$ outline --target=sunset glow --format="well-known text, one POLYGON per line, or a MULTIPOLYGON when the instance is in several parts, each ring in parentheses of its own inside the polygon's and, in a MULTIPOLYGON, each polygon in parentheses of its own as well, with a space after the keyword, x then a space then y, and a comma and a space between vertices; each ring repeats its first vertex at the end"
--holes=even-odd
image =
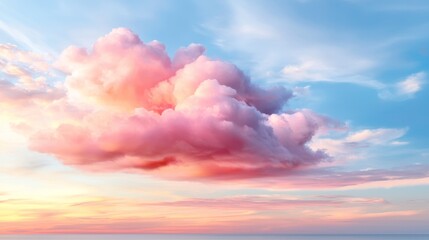
POLYGON ((43 1, 28 2, 7 0, 0 3, 0 181, 0 234, 75 233, 239 233, 253 234, 302 233, 429 233, 429 170, 427 73, 429 60, 427 30, 429 4, 418 0, 405 9, 401 1, 339 1, 335 4, 319 1, 208 1, 43 1))

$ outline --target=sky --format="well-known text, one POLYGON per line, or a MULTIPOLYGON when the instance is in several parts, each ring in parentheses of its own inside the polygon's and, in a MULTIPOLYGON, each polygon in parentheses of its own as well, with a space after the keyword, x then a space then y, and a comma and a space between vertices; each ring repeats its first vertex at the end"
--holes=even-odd
POLYGON ((112 1, 47 1, 2 0, 0 4, 0 172, 0 233, 290 233, 294 234, 347 233, 429 233, 429 138, 428 90, 429 58, 429 3, 425 1, 367 1, 363 0, 323 1, 314 0, 264 1, 112 1))

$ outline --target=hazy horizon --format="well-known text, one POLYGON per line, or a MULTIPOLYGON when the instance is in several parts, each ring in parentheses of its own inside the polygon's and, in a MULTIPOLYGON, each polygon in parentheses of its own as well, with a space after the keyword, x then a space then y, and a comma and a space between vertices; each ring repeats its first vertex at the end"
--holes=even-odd
POLYGON ((392 239, 403 240, 426 239, 429 235, 409 234, 346 234, 348 235, 341 234, 337 235, 327 234, 305 234, 299 235, 277 234, 258 234, 254 235, 242 234, 112 234, 93 234, 89 235, 75 234, 52 234, 50 235, 29 235, 25 236, 21 235, 0 235, 0 239, 5 240, 18 240, 23 239, 30 240, 43 239, 49 240, 64 239, 95 240, 102 239, 111 240, 122 239, 126 240, 147 239, 161 240, 178 239, 200 240, 223 239, 234 239, 239 240, 243 239, 262 240, 262 239, 273 240, 281 239, 288 240, 310 240, 314 239, 323 240, 333 239, 352 240, 369 240, 392 239))

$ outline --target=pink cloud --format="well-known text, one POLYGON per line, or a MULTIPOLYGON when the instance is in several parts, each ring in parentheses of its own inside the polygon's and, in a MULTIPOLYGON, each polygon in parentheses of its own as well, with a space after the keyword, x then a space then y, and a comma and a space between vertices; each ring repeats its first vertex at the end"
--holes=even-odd
POLYGON ((400 167, 380 169, 358 170, 345 171, 344 168, 334 167, 315 167, 311 169, 299 169, 289 173, 287 177, 275 177, 262 179, 256 183, 251 183, 244 181, 242 183, 266 188, 281 189, 285 188, 308 189, 338 188, 345 187, 351 187, 360 185, 370 187, 389 187, 406 185, 426 184, 429 177, 429 165, 406 165, 400 167))
POLYGON ((153 206, 171 207, 196 208, 203 208, 227 210, 248 210, 253 211, 276 210, 283 210, 300 207, 319 206, 335 206, 343 203, 333 200, 312 200, 290 199, 267 197, 244 196, 242 197, 235 197, 216 199, 190 199, 168 202, 147 203, 142 205, 153 206))
POLYGON ((97 40, 92 49, 70 47, 65 50, 55 65, 66 73, 64 96, 56 102, 56 107, 48 106, 45 113, 51 115, 59 109, 63 112, 56 118, 49 118, 56 124, 45 124, 30 135, 30 147, 37 151, 52 154, 65 163, 91 169, 104 171, 125 170, 144 172, 158 176, 179 179, 238 179, 287 174, 292 169, 316 164, 326 158, 324 151, 312 150, 306 145, 319 130, 333 126, 334 122, 309 110, 284 111, 284 106, 292 96, 291 91, 279 86, 265 89, 253 84, 245 74, 233 64, 218 60, 213 60, 203 55, 204 49, 201 45, 193 44, 179 50, 171 60, 163 45, 156 41, 144 44, 137 35, 126 29, 120 28, 97 40))
MULTIPOLYGON (((28 69, 32 71, 37 71, 44 72, 49 69, 49 65, 46 60, 44 56, 28 51, 24 51, 17 48, 17 46, 10 44, 0 44, 0 68, 2 65, 2 63, 6 62, 10 64, 25 64, 28 69)), ((19 72, 23 71, 20 68, 19 72)))
POLYGON ((49 63, 44 57, 35 53, 28 51, 19 50, 16 46, 8 44, 0 44, 0 114, 6 116, 15 112, 19 115, 22 114, 24 108, 28 109, 31 108, 35 109, 40 106, 48 104, 51 102, 64 97, 64 93, 61 88, 52 86, 49 84, 45 75, 49 68, 49 63))
POLYGON ((118 205, 134 206, 138 208, 142 207, 181 208, 202 208, 211 210, 215 209, 230 210, 250 210, 255 211, 296 209, 300 207, 305 208, 323 206, 339 207, 341 205, 349 206, 382 205, 387 205, 388 203, 384 198, 375 198, 355 197, 343 195, 332 195, 316 196, 302 197, 278 195, 242 195, 240 196, 234 196, 215 198, 184 198, 179 200, 169 201, 130 201, 118 198, 98 198, 95 200, 84 201, 73 204, 71 207, 78 207, 76 208, 86 207, 91 209, 104 208, 112 208, 118 205))
MULTIPOLYGON (((313 137, 337 126, 332 120, 308 110, 286 110, 285 106, 293 93, 281 86, 265 89, 257 86, 233 64, 218 60, 213 60, 204 55, 204 49, 201 45, 193 44, 179 50, 171 60, 160 42, 143 43, 135 34, 126 29, 115 29, 109 34, 99 39, 90 50, 70 46, 65 50, 55 65, 64 71, 66 76, 65 82, 54 85, 30 77, 29 81, 10 79, 0 80, 0 106, 14 128, 28 136, 30 147, 34 150, 54 155, 64 163, 95 171, 116 171, 121 170, 154 175, 161 178, 199 180, 236 180, 237 184, 243 179, 265 177, 257 182, 257 186, 311 188, 342 187, 368 183, 423 179, 429 176, 426 166, 415 166, 399 169, 386 169, 346 172, 340 169, 314 166, 327 158, 327 154, 320 149, 326 148, 326 144, 315 144, 313 137)), ((378 144, 380 136, 392 135, 392 139, 402 135, 404 131, 379 130, 350 135, 349 140, 378 144)), ((14 63, 32 71, 32 75, 39 70, 32 70, 32 62, 25 58, 13 58, 15 51, 22 55, 22 51, 9 47, 2 57, 3 64, 14 63)))
MULTIPOLYGON (((317 227, 320 222, 337 228, 339 222, 346 220, 354 225, 363 220, 377 219, 386 222, 393 218, 400 219, 412 216, 418 216, 421 212, 408 207, 387 204, 383 198, 358 198, 350 196, 312 196, 302 197, 279 195, 246 195, 244 196, 233 196, 210 199, 206 198, 186 198, 170 201, 145 201, 133 198, 114 198, 108 197, 68 198, 58 205, 58 199, 39 201, 32 199, 12 199, 1 206, 5 209, 5 216, 11 215, 20 218, 20 221, 6 219, 0 223, 0 233, 7 233, 89 233, 93 232, 108 233, 126 233, 175 232, 190 233, 188 232, 239 233, 249 228, 256 233, 262 233, 266 231, 282 232, 286 230, 294 232, 303 232, 301 228, 308 230, 308 226, 317 227), (269 229, 259 227, 269 225, 269 229)), ((374 225, 373 221, 367 225, 374 225)))

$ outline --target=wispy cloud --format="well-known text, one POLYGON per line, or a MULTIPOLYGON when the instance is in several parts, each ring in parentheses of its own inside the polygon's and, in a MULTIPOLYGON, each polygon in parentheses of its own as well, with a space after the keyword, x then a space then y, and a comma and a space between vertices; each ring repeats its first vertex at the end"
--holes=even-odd
POLYGON ((429 165, 406 165, 401 167, 355 170, 347 170, 342 167, 322 167, 315 169, 305 169, 293 172, 287 179, 278 178, 266 178, 256 182, 242 183, 251 185, 275 189, 321 189, 338 188, 342 189, 355 188, 376 188, 413 185, 423 185, 427 184, 429 177, 429 165))
POLYGON ((424 83, 425 85, 426 77, 426 73, 424 72, 419 72, 410 75, 404 80, 397 83, 389 88, 383 90, 379 95, 382 99, 391 100, 399 100, 408 99, 414 97, 415 94, 421 90, 422 90, 424 83))
POLYGON ((4 79, 0 79, 0 98, 1 102, 0 105, 2 114, 9 115, 16 107, 33 106, 35 102, 47 102, 59 99, 62 95, 62 90, 56 87, 51 86, 47 81, 48 76, 49 78, 50 65, 43 55, 37 54, 31 51, 27 51, 21 50, 15 46, 10 44, 0 44, 0 74, 4 74, 4 79))
POLYGON ((364 130, 353 133, 346 137, 345 141, 349 143, 361 143, 380 144, 384 144, 389 143, 393 140, 397 139, 403 136, 404 136, 407 131, 407 129, 368 129, 364 130))
POLYGON ((343 165, 348 162, 353 161, 362 160, 368 158, 368 154, 370 151, 373 155, 379 148, 386 147, 390 147, 403 145, 407 145, 408 142, 399 140, 406 134, 408 129, 404 128, 393 129, 380 128, 378 129, 365 129, 353 132, 349 132, 344 136, 338 137, 316 137, 310 144, 310 146, 319 149, 323 149, 332 157, 333 161, 328 164, 333 165, 343 165))
MULTIPOLYGON (((272 81, 294 84, 302 82, 310 83, 321 82, 354 84, 374 89, 378 92, 381 99, 391 99, 395 97, 386 97, 392 88, 398 88, 397 93, 391 93, 398 99, 405 100, 404 95, 409 95, 398 89, 405 87, 402 83, 391 85, 391 80, 381 76, 380 72, 389 70, 386 62, 394 63, 397 52, 393 47, 411 41, 428 37, 421 34, 409 33, 407 29, 400 29, 407 33, 391 32, 384 36, 365 31, 356 32, 352 29, 344 29, 338 30, 335 26, 311 23, 305 19, 297 18, 295 13, 277 15, 264 4, 260 2, 239 2, 229 3, 229 17, 219 22, 209 22, 204 26, 213 33, 219 46, 228 51, 241 54, 246 57, 247 62, 237 60, 241 64, 249 67, 254 74, 262 78, 268 78, 272 81), (361 39, 361 34, 366 34, 365 41, 361 39), (357 35, 357 38, 349 38, 348 35, 357 35), (412 37, 403 37, 411 35, 412 37)), ((303 3, 290 3, 281 5, 287 12, 295 9, 302 12, 302 6, 318 4, 313 2, 303 3)), ((414 32, 423 31, 419 27, 414 32)))
POLYGON ((152 233, 161 231, 171 233, 204 233, 211 232, 216 233, 239 232, 246 230, 246 233, 282 232, 286 229, 290 232, 301 232, 297 227, 304 222, 308 226, 323 229, 318 223, 322 222, 334 228, 337 223, 346 220, 353 222, 363 219, 377 219, 387 220, 392 217, 400 218, 415 215, 419 213, 406 205, 403 211, 397 206, 387 203, 383 198, 362 198, 350 196, 339 196, 333 195, 302 197, 254 195, 234 196, 211 199, 199 198, 183 198, 175 201, 163 202, 147 202, 136 199, 116 198, 91 196, 62 199, 61 203, 53 204, 54 200, 12 199, 5 199, 0 208, 4 216, 0 225, 0 233, 30 232, 35 233, 152 233), (263 229, 248 226, 259 226, 271 226, 263 229), (276 214, 265 214, 274 210, 276 214), (300 219, 299 225, 294 219, 300 219), (107 219, 100 222, 100 218, 107 219))
POLYGON ((19 23, 13 22, 16 20, 8 20, 0 19, 0 31, 2 31, 8 35, 18 43, 35 52, 39 53, 48 54, 52 56, 56 56, 57 54, 55 51, 48 47, 44 44, 37 43, 33 40, 34 36, 29 36, 29 34, 40 36, 40 34, 32 30, 22 27, 19 23))

